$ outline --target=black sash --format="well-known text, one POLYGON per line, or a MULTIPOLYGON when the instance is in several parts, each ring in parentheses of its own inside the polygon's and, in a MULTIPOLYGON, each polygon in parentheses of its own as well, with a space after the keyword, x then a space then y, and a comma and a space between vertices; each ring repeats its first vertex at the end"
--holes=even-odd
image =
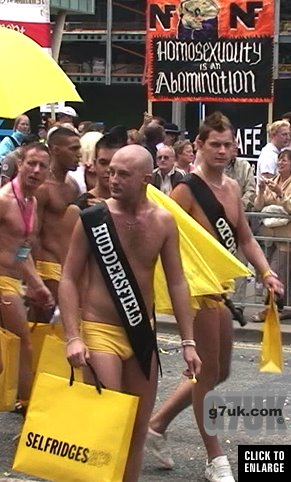
POLYGON ((122 247, 112 218, 109 210, 105 202, 101 202, 93 206, 86 209, 80 214, 82 222, 96 260, 124 327, 135 355, 146 378, 149 379, 150 375, 152 356, 153 351, 157 349, 156 338, 155 333, 151 327, 150 321, 141 291, 122 247))
POLYGON ((187 184, 191 190, 195 198, 201 207, 217 235, 220 243, 231 253, 235 255, 237 250, 237 233, 236 229, 233 225, 227 218, 224 207, 218 200, 209 187, 202 178, 195 174, 191 173, 183 178, 180 182, 187 184))

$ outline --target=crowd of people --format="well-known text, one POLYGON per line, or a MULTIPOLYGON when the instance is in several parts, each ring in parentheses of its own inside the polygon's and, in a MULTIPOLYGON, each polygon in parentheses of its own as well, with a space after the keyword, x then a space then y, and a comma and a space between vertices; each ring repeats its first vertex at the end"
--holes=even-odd
POLYGON ((140 477, 145 441, 163 466, 170 469, 175 465, 166 443, 166 429, 176 415, 192 403, 198 427, 207 453, 205 476, 211 482, 234 482, 232 470, 216 436, 207 435, 203 423, 203 403, 205 394, 229 376, 232 345, 232 316, 221 295, 198 297, 195 311, 191 306, 188 284, 182 269, 177 226, 171 213, 147 199, 147 185, 151 183, 176 202, 227 249, 252 265, 260 276, 265 287, 283 296, 284 265, 274 266, 271 257, 267 259, 253 235, 244 212, 254 208, 260 210, 266 205, 279 204, 289 215, 291 208, 290 196, 291 150, 281 150, 290 144, 290 124, 285 120, 272 123, 269 151, 277 154, 278 159, 272 167, 265 153, 260 157, 258 187, 251 167, 247 161, 238 160, 234 131, 229 119, 217 111, 207 117, 200 127, 194 143, 180 138, 181 133, 176 125, 146 114, 141 128, 128 130, 119 125, 107 131, 87 120, 76 125, 77 113, 70 107, 65 107, 54 126, 39 126, 37 139, 27 140, 31 125, 27 116, 20 116, 15 122, 13 134, 1 140, 0 236, 1 240, 0 269, 0 325, 19 336, 21 342, 18 406, 24 413, 30 396, 33 379, 31 338, 27 320, 50 322, 59 310, 67 342, 67 358, 73 367, 83 367, 85 383, 92 383, 92 375, 87 366, 88 359, 106 387, 140 396, 140 400, 123 481, 136 482, 140 477), (153 276, 158 256, 161 258, 171 300, 180 333, 183 356, 186 364, 185 379, 153 415, 156 397, 159 361, 155 328, 153 276), (224 230, 220 229, 218 220, 223 221, 224 230))

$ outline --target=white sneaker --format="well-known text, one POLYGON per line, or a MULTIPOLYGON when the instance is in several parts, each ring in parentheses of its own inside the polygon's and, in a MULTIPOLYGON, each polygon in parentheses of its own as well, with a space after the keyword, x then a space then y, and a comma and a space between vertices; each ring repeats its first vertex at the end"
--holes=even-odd
POLYGON ((205 477, 208 481, 213 482, 235 482, 229 462, 226 455, 222 455, 214 458, 210 463, 206 463, 205 477))
POLYGON ((161 434, 156 432, 150 428, 148 428, 148 431, 146 443, 146 447, 161 463, 163 468, 171 470, 175 464, 172 457, 171 452, 167 444, 166 440, 167 438, 165 434, 161 434))

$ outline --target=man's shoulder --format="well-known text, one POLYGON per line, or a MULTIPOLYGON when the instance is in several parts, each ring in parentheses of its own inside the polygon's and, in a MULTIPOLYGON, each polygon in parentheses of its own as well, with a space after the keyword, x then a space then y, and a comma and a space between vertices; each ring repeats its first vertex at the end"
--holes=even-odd
POLYGON ((264 157, 272 155, 273 156, 277 156, 279 152, 275 145, 273 143, 269 142, 262 148, 262 149, 260 154, 258 160, 260 160, 260 158, 264 158, 264 157))
POLYGON ((11 207, 11 202, 13 198, 12 195, 12 191, 10 183, 8 183, 0 189, 0 206, 2 214, 3 216, 3 212, 5 212, 7 205, 10 209, 11 207))

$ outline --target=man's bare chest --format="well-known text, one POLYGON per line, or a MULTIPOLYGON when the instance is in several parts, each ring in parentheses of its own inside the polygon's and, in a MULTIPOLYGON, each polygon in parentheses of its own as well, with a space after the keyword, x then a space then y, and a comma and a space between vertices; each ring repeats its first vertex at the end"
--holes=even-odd
POLYGON ((76 197, 76 191, 70 186, 66 184, 62 185, 50 186, 49 191, 49 200, 46 207, 49 212, 62 216, 65 212, 67 208, 71 203, 75 201, 76 197))
POLYGON ((161 248, 161 237, 159 237, 153 227, 142 221, 135 223, 123 220, 115 221, 115 226, 123 249, 129 261, 133 264, 146 267, 151 267, 156 260, 161 248))

